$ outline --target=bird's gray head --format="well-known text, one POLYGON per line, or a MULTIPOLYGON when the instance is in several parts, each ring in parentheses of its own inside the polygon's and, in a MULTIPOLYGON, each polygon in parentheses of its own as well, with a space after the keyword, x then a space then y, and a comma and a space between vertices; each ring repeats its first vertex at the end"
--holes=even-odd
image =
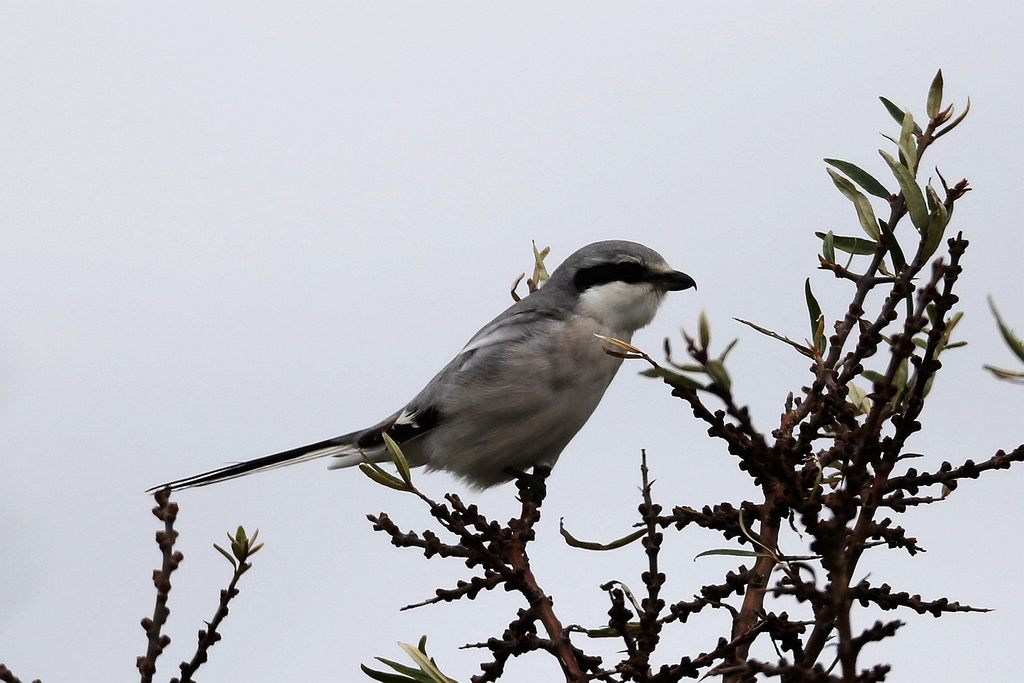
POLYGON ((602 241, 585 246, 571 255, 557 268, 541 291, 549 289, 574 298, 577 311, 596 319, 610 330, 628 335, 652 322, 665 292, 683 290, 696 286, 694 280, 684 273, 673 270, 657 252, 643 245, 627 241, 602 241))

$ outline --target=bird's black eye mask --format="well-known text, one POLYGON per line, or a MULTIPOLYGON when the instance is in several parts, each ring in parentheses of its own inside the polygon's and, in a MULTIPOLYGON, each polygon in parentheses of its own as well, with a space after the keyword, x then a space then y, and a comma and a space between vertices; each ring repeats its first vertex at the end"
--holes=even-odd
POLYGON ((639 262, 626 260, 614 263, 605 263, 581 269, 576 274, 574 278, 574 285, 580 293, 592 287, 618 281, 633 284, 645 281, 650 278, 650 271, 639 262))

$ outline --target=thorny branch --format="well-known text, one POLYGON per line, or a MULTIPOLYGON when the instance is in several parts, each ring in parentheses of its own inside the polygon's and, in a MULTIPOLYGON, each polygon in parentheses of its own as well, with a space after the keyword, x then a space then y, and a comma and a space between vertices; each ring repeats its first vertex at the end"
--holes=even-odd
POLYGON ((178 534, 173 527, 178 510, 177 504, 170 501, 170 488, 165 488, 154 494, 157 504, 152 513, 164 523, 164 529, 156 532, 156 540, 162 555, 162 567, 153 571, 153 581, 157 591, 157 597, 152 618, 144 618, 141 624, 147 636, 148 646, 146 655, 137 658, 137 667, 140 671, 142 683, 150 683, 156 671, 156 660, 171 641, 170 637, 160 634, 170 612, 167 606, 168 595, 171 589, 170 576, 184 558, 180 551, 174 551, 173 546, 178 534))
MULTIPOLYGON (((574 683, 589 680, 588 673, 597 672, 601 660, 584 654, 571 643, 568 629, 564 628, 554 612, 552 600, 542 590, 532 569, 526 550, 527 544, 534 539, 533 526, 540 520, 540 501, 530 484, 517 481, 522 508, 520 515, 502 526, 485 518, 475 505, 466 505, 454 494, 446 495, 447 505, 435 502, 417 490, 410 489, 427 504, 431 514, 445 530, 456 537, 457 544, 444 544, 429 530, 422 534, 404 533, 384 514, 368 516, 375 530, 387 533, 395 546, 422 548, 426 557, 461 557, 470 569, 479 568, 483 574, 468 581, 460 581, 454 589, 438 589, 433 598, 409 607, 464 598, 475 599, 481 590, 489 590, 499 586, 522 595, 527 604, 510 624, 501 638, 491 638, 485 643, 474 645, 490 650, 493 660, 481 665, 483 673, 473 678, 475 683, 498 680, 509 657, 537 650, 548 651, 558 660, 567 681, 574 683), (547 638, 537 636, 537 624, 543 628, 547 638)), ((537 467, 532 476, 543 483, 551 468, 537 467)))

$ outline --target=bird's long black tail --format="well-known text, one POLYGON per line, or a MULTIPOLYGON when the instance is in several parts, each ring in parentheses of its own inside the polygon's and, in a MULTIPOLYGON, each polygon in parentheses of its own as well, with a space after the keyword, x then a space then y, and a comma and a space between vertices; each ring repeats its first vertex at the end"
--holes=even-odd
POLYGON ((230 465, 204 473, 172 481, 149 489, 149 493, 168 487, 177 490, 204 486, 254 473, 329 456, 349 455, 359 450, 351 435, 345 435, 278 453, 230 465))

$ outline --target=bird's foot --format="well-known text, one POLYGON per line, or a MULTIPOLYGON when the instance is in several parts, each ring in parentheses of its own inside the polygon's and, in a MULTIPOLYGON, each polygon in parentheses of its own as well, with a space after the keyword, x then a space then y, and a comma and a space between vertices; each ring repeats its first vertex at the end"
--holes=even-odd
POLYGON ((514 479, 517 487, 521 491, 527 491, 532 494, 538 506, 542 503, 546 495, 546 479, 550 472, 550 467, 542 466, 535 466, 533 472, 528 473, 513 467, 506 467, 503 472, 514 479))

